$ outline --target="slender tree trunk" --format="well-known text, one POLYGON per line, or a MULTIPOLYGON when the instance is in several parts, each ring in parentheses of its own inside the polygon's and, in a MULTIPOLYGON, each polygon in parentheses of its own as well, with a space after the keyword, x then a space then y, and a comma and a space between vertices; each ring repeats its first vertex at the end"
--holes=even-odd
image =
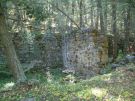
POLYGON ((104 18, 104 33, 107 34, 107 27, 108 29, 107 23, 107 19, 108 7, 108 0, 106 0, 105 3, 104 18))
POLYGON ((93 8, 94 10, 93 4, 94 6, 93 0, 91 0, 91 4, 92 4, 91 8, 91 12, 90 16, 91 20, 91 26, 90 24, 91 28, 92 28, 94 24, 94 20, 93 22, 94 18, 93 20, 94 16, 93 18, 93 11, 94 13, 93 8))
POLYGON ((100 16, 100 25, 101 33, 104 34, 104 26, 103 15, 102 8, 102 4, 101 0, 98 0, 97 2, 98 12, 100 16))
POLYGON ((83 0, 80 0, 79 8, 80 12, 80 28, 84 27, 83 26, 83 0))
MULTIPOLYGON (((73 0, 72 3, 72 18, 74 21, 74 15, 75 9, 74 11, 75 6, 75 2, 73 0)), ((71 20, 71 30, 73 30, 73 24, 71 20)))
POLYGON ((5 17, 3 11, 4 13, 4 10, 1 3, 0 4, 0 37, 2 42, 2 46, 3 45, 5 50, 5 54, 7 59, 8 64, 12 72, 15 79, 19 82, 24 82, 26 81, 26 77, 23 70, 19 60, 16 54, 16 52, 12 41, 11 34, 10 36, 7 29, 5 17))
POLYGON ((125 25, 125 40, 124 53, 127 54, 128 53, 129 39, 130 29, 131 21, 130 23, 131 18, 130 13, 131 13, 131 9, 129 5, 127 9, 125 12, 124 27, 125 25))
POLYGON ((99 27, 99 13, 98 10, 99 12, 98 8, 99 9, 97 4, 96 15, 95 23, 95 27, 98 31, 99 27))
POLYGON ((85 28, 88 24, 88 16, 86 15, 87 11, 87 10, 86 6, 83 6, 84 10, 85 17, 84 18, 84 26, 85 28))
POLYGON ((118 35, 116 29, 117 28, 116 25, 116 3, 117 5, 116 0, 112 0, 112 34, 114 35, 113 42, 113 59, 114 61, 117 57, 118 51, 118 47, 117 45, 118 41, 118 35))

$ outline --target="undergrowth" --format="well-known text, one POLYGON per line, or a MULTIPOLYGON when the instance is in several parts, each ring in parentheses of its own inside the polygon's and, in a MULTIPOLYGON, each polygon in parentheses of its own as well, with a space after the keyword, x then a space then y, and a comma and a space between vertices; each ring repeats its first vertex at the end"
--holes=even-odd
MULTIPOLYGON (((32 98, 33 98, 37 101, 135 101, 135 71, 129 71, 132 67, 133 70, 135 67, 132 65, 128 66, 126 66, 126 67, 117 71, 113 71, 107 74, 97 76, 93 77, 90 79, 82 80, 78 80, 78 82, 72 83, 74 82, 64 81, 68 74, 63 74, 61 70, 59 69, 51 69, 49 72, 45 71, 36 71, 28 72, 26 76, 30 79, 36 79, 40 81, 39 85, 33 85, 35 86, 30 85, 26 86, 18 86, 20 87, 13 86, 14 84, 12 77, 4 78, 0 80, 0 101, 19 101, 23 99, 32 98), (130 68, 129 70, 124 68, 126 68, 130 68)), ((70 74, 70 75, 74 76, 75 75, 70 74)), ((75 76, 75 80, 77 77, 75 76)))

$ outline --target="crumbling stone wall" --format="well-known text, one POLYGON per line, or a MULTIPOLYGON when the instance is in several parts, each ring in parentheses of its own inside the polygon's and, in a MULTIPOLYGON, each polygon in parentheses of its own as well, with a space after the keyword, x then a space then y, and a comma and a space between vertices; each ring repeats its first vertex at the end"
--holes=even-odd
POLYGON ((57 67, 63 64, 62 63, 61 60, 62 62, 61 58, 62 60, 61 46, 60 46, 58 41, 55 35, 50 35, 52 36, 46 35, 48 36, 45 36, 44 40, 44 44, 45 48, 44 46, 44 52, 45 52, 43 56, 43 60, 46 64, 47 68, 48 66, 51 67, 57 67))
POLYGON ((63 57, 66 62, 64 64, 66 68, 74 68, 76 72, 81 71, 81 72, 88 71, 94 71, 96 73, 100 72, 98 67, 100 67, 106 64, 108 60, 108 45, 107 38, 103 35, 98 34, 96 31, 90 31, 92 32, 80 33, 72 34, 68 35, 68 39, 67 37, 63 47, 67 48, 65 49, 67 50, 62 52, 65 52, 62 54, 67 54, 63 57))
POLYGON ((44 67, 62 67, 63 63, 62 61, 62 57, 61 42, 61 37, 59 33, 45 33, 47 34, 43 34, 40 39, 39 37, 37 41, 36 39, 37 43, 36 41, 37 49, 38 47, 40 52, 38 52, 39 55, 41 60, 43 63, 44 67))

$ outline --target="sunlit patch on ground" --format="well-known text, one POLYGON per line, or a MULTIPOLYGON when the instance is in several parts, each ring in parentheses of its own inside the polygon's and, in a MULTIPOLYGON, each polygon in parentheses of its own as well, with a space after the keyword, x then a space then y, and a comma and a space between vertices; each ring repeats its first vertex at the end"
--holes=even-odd
POLYGON ((15 84, 14 82, 8 82, 10 83, 7 83, 4 85, 5 86, 0 89, 4 90, 11 90, 15 84))
POLYGON ((107 94, 107 90, 102 88, 99 88, 95 87, 97 88, 92 88, 91 91, 94 96, 95 94, 95 96, 100 98, 101 97, 105 96, 107 94))
POLYGON ((91 90, 89 89, 85 89, 87 90, 83 90, 79 92, 78 93, 77 95, 79 98, 90 99, 91 95, 91 90))

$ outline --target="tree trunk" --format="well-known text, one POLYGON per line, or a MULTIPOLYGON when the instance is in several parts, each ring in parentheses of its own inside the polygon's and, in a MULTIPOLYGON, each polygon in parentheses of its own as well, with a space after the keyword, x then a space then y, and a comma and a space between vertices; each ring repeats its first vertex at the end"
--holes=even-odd
MULTIPOLYGON (((75 3, 76 2, 72 1, 72 18, 74 21, 74 15, 75 11, 74 7, 75 9, 75 3)), ((71 30, 73 30, 73 24, 71 20, 71 30)))
POLYGON ((4 14, 3 15, 4 10, 1 3, 0 4, 0 36, 2 43, 2 44, 4 47, 5 53, 7 60, 9 66, 12 72, 14 77, 17 81, 18 82, 24 82, 26 81, 26 77, 22 68, 19 60, 16 54, 16 53, 12 40, 11 35, 9 35, 6 24, 6 22, 4 14))
POLYGON ((104 33, 107 34, 107 27, 108 29, 107 23, 108 25, 107 21, 108 15, 107 17, 108 9, 108 1, 106 0, 105 3, 104 8, 105 6, 104 11, 104 33))
POLYGON ((91 0, 91 4, 92 4, 90 13, 91 25, 90 25, 92 29, 94 24, 94 20, 93 11, 94 13, 93 8, 94 10, 93 4, 94 6, 93 0, 91 0))
POLYGON ((98 12, 100 16, 100 29, 102 34, 106 33, 104 31, 104 23, 103 19, 102 6, 101 0, 98 0, 97 2, 98 12))
POLYGON ((116 0, 112 0, 112 34, 114 35, 113 42, 113 59, 114 61, 117 57, 118 53, 118 48, 117 44, 118 40, 118 35, 116 29, 116 3, 117 5, 116 0))
POLYGON ((79 7, 80 13, 80 28, 84 27, 83 26, 83 2, 85 1, 81 0, 80 1, 79 7))
POLYGON ((131 21, 130 23, 131 18, 130 13, 131 11, 130 4, 125 12, 124 27, 125 25, 125 40, 124 53, 127 54, 128 53, 129 39, 130 29, 131 21))
POLYGON ((95 23, 95 27, 98 31, 99 29, 99 12, 98 3, 97 6, 96 10, 96 14, 95 18, 96 16, 95 23))

